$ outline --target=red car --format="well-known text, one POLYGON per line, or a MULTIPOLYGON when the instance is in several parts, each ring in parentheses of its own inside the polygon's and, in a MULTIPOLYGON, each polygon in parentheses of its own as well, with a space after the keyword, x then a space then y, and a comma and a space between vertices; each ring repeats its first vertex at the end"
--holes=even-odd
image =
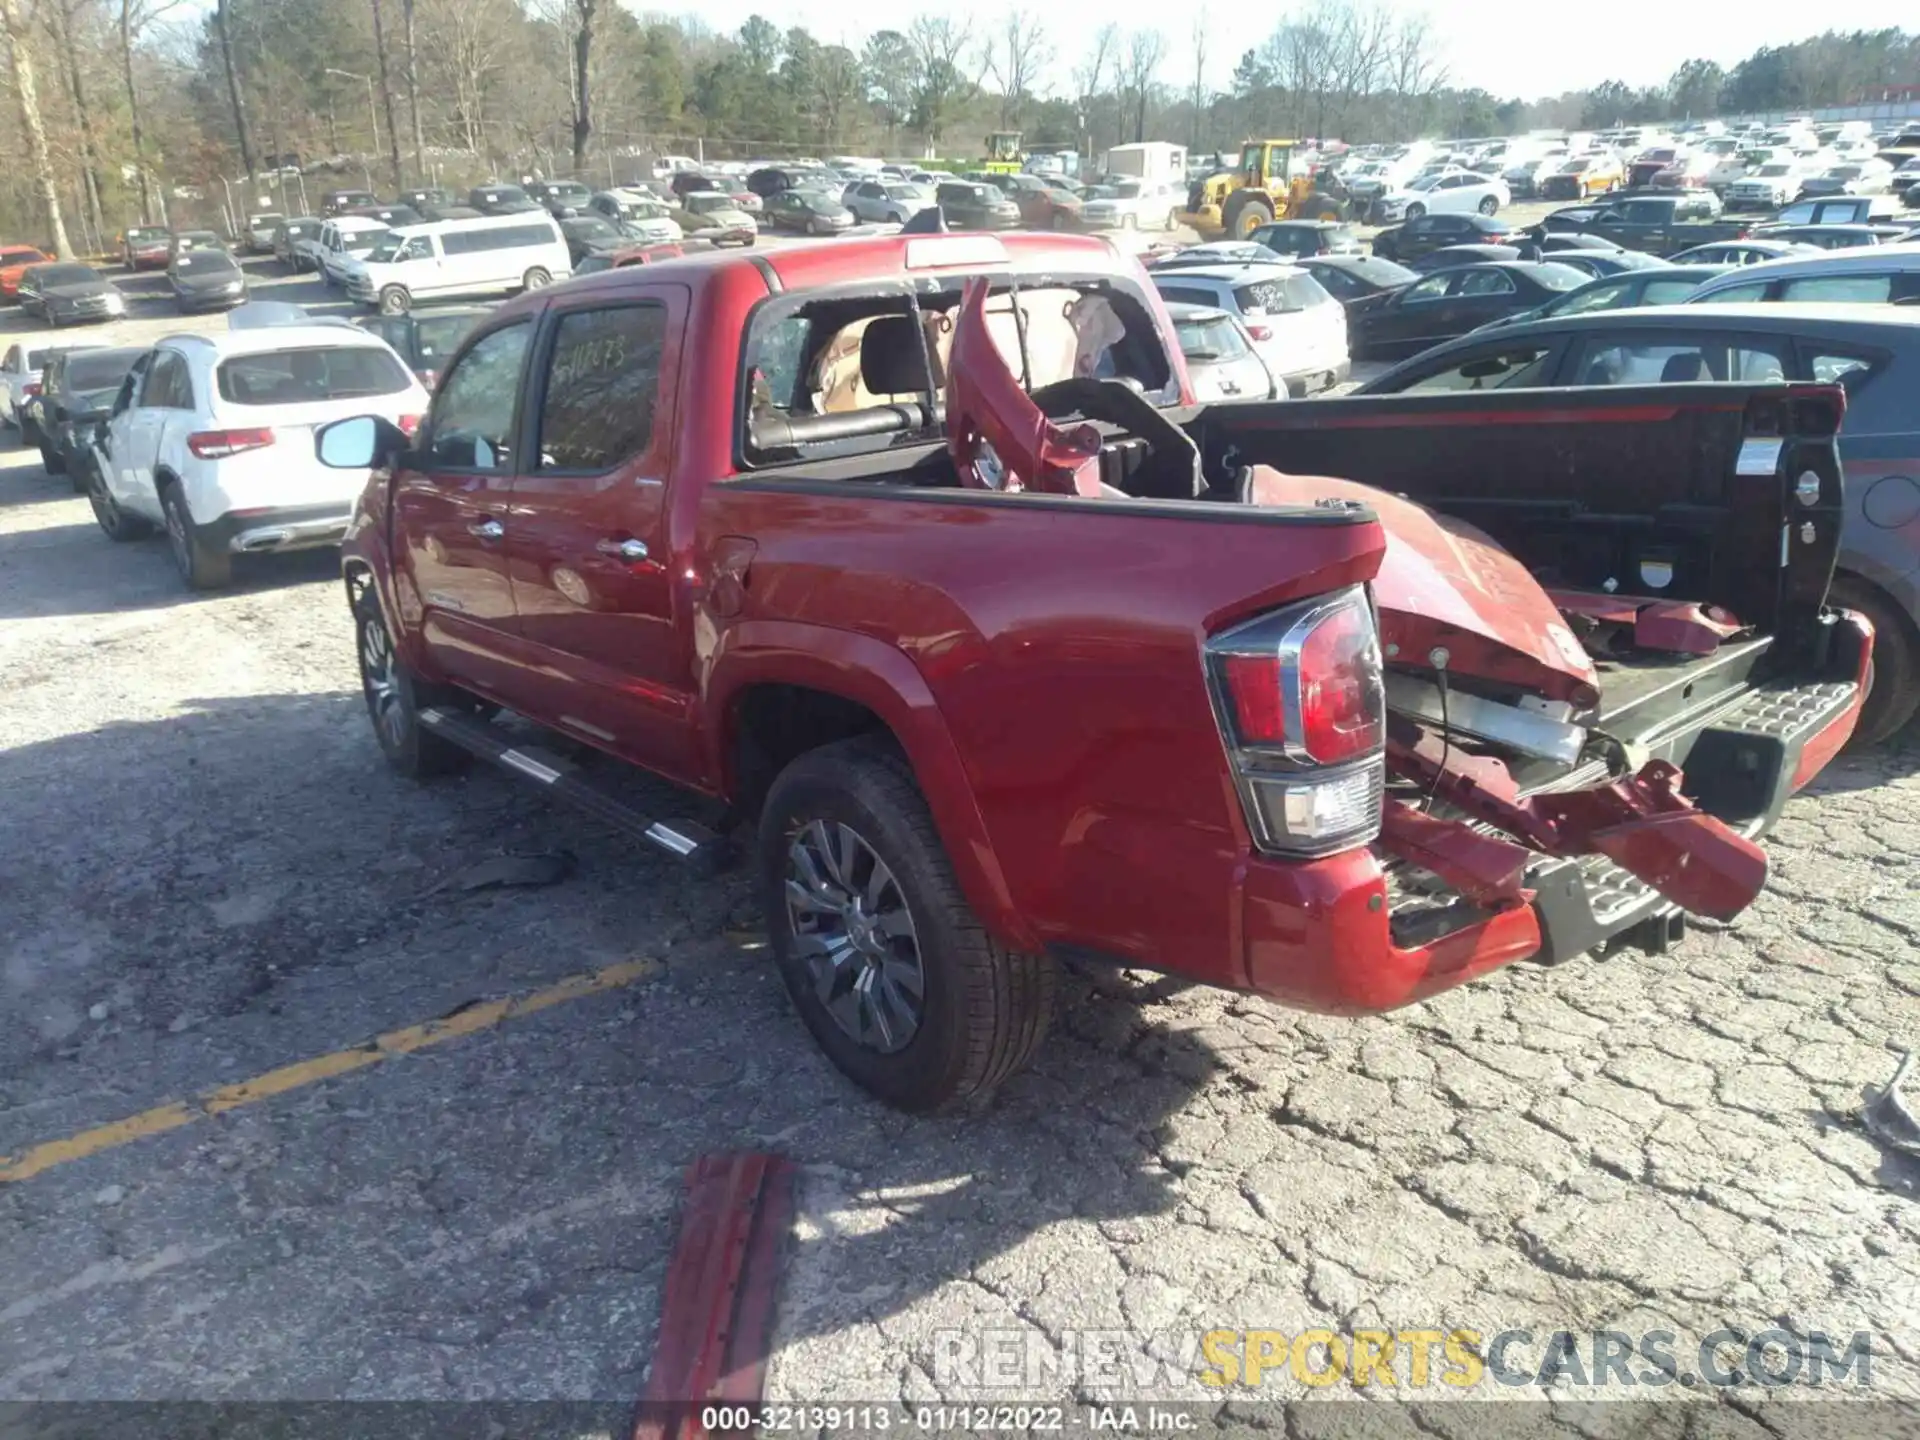
POLYGON ((1864 692, 1870 625, 1822 606, 1840 533, 1839 387, 1674 385, 1567 391, 1501 390, 1195 407, 1169 319, 1140 267, 1092 238, 954 232, 645 263, 523 295, 491 312, 451 360, 417 440, 370 416, 335 422, 316 436, 323 463, 372 470, 342 550, 367 703, 386 759, 419 777, 481 757, 692 863, 720 863, 742 832, 777 963, 799 1014, 834 1064, 890 1104, 921 1111, 991 1090, 1041 1043, 1059 960, 1157 968, 1326 1013, 1389 1011, 1518 960, 1562 961, 1617 941, 1664 949, 1691 913, 1735 915, 1764 883, 1758 835, 1851 734, 1864 692), (569 757, 585 746, 679 782, 702 822, 638 808, 569 757), (484 718, 504 706, 562 737, 550 746, 484 718))
POLYGON ((55 257, 29 246, 8 246, 0 249, 0 298, 10 302, 17 302, 20 284, 25 271, 31 266, 46 263, 55 257))
POLYGON ((172 234, 168 229, 157 227, 132 227, 123 236, 122 253, 123 263, 131 270, 166 269, 170 263, 172 234))

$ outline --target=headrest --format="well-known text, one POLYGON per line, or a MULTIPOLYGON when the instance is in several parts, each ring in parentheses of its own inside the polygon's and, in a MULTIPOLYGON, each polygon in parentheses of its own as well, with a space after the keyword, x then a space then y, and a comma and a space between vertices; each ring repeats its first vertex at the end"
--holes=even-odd
POLYGON ((869 322, 862 335, 860 351, 860 374, 865 390, 874 395, 923 394, 931 387, 922 336, 911 317, 902 315, 878 317, 869 322))
POLYGON ((1671 356, 1664 364, 1660 379, 1662 383, 1676 383, 1697 382, 1703 378, 1703 361, 1699 352, 1685 352, 1671 356))

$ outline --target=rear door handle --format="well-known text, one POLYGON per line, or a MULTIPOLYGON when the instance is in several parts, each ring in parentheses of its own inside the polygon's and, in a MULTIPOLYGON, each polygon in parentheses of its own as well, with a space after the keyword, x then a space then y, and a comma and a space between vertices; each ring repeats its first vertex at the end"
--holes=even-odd
POLYGON ((496 540, 502 538, 505 529, 500 522, 491 518, 482 522, 468 526, 469 532, 476 537, 486 540, 496 540))
POLYGON ((631 538, 619 541, 609 539, 598 542, 596 549, 599 554, 617 558, 629 563, 637 563, 648 558, 649 550, 646 544, 641 540, 631 538))

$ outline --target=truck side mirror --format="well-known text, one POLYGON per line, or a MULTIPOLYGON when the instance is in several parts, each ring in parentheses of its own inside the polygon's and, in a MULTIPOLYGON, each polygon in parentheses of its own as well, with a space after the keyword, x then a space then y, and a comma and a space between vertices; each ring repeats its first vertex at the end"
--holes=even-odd
POLYGON ((409 447, 408 438, 400 428, 379 417, 368 415, 341 420, 321 427, 315 434, 316 454, 321 463, 329 468, 352 469, 385 468, 409 447))

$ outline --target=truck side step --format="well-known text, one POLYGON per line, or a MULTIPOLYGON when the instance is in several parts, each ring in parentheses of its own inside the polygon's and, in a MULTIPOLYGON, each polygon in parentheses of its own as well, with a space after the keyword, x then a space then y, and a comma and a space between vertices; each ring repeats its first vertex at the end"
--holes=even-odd
POLYGON ((509 773, 534 782, 549 793, 637 838, 663 849, 703 875, 717 874, 732 862, 732 847, 725 837, 690 819, 654 819, 598 788, 574 762, 523 740, 501 727, 474 715, 440 707, 427 707, 419 711, 419 721, 442 738, 509 773))

